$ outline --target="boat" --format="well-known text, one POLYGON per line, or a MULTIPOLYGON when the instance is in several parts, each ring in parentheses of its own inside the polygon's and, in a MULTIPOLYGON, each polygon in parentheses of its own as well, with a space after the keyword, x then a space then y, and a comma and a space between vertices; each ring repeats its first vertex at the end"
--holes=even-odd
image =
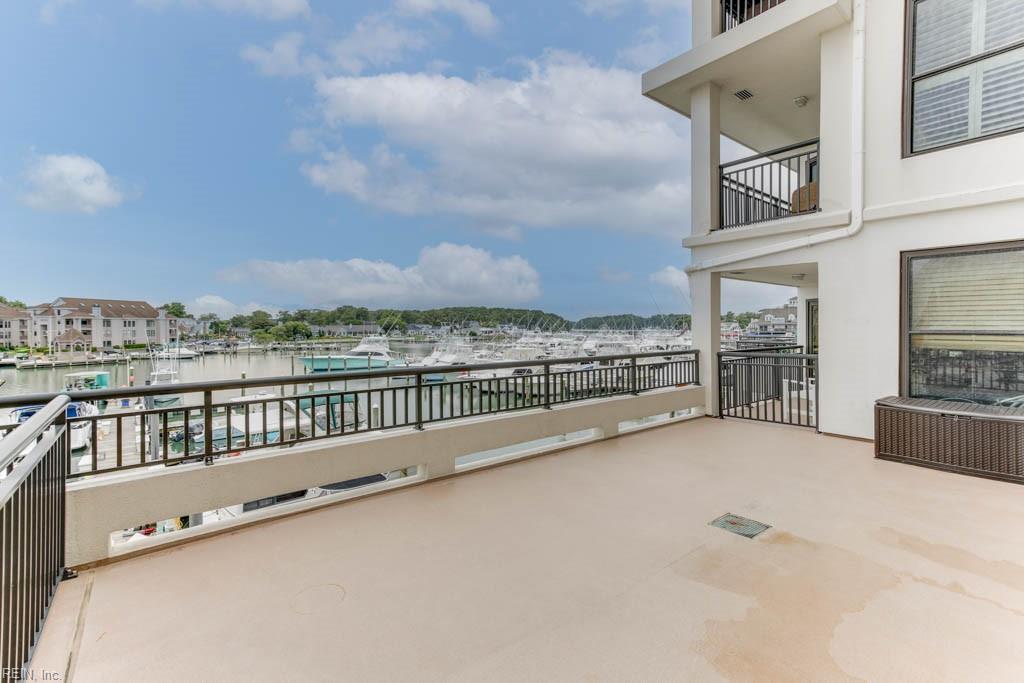
MULTIPOLYGON (((69 421, 67 431, 69 435, 70 447, 73 452, 89 448, 92 442, 92 420, 87 420, 69 421)), ((77 401, 68 404, 66 414, 68 419, 99 416, 99 409, 90 403, 77 401)), ((14 409, 11 414, 18 424, 26 422, 34 415, 45 406, 41 405, 31 405, 14 409)))
MULTIPOLYGON (((180 383, 177 370, 170 367, 162 366, 155 368, 150 372, 148 386, 160 386, 171 385, 180 383)), ((157 395, 152 397, 153 405, 156 408, 164 408, 176 406, 182 404, 182 396, 173 394, 168 394, 164 395, 157 395)))
POLYGON ((322 372, 356 370, 369 370, 396 367, 408 367, 405 359, 392 353, 387 338, 382 336, 367 336, 355 347, 341 355, 316 355, 299 357, 308 372, 322 372))
POLYGON ((164 348, 154 354, 154 357, 159 360, 185 360, 194 359, 202 354, 194 350, 179 345, 164 348))
MULTIPOLYGON (((282 442, 282 432, 285 442, 293 442, 298 438, 331 432, 338 433, 366 428, 365 406, 358 406, 358 413, 354 394, 319 394, 315 392, 280 398, 276 394, 266 391, 230 399, 230 443, 228 436, 228 416, 223 413, 214 418, 211 439, 214 451, 231 451, 230 455, 237 455, 246 448, 247 429, 250 448, 282 442)), ((201 453, 205 447, 205 430, 201 421, 190 425, 190 453, 201 453)), ((180 455, 184 450, 182 429, 177 429, 171 436, 172 450, 180 455)))
POLYGON ((79 372, 69 373, 64 376, 64 391, 85 391, 105 389, 110 388, 110 372, 106 371, 83 371, 79 372))
MULTIPOLYGON (((438 366, 451 366, 466 365, 481 362, 485 362, 471 344, 460 340, 450 340, 446 343, 436 346, 432 352, 417 363, 413 364, 409 367, 417 367, 426 368, 438 366)), ((428 373, 423 375, 423 380, 427 382, 442 382, 446 380, 445 373, 428 373)))

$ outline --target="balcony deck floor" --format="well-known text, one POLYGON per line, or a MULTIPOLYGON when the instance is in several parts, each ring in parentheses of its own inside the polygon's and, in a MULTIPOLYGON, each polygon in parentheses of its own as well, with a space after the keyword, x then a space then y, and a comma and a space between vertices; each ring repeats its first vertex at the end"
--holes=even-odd
POLYGON ((1012 485, 873 460, 871 444, 822 436, 807 430, 745 422, 698 419, 282 519, 88 571, 61 585, 32 668, 70 672, 74 681, 241 680, 847 680, 1020 680, 1024 609, 1024 488, 1012 485), (707 525, 728 511, 773 525, 753 541, 707 525))

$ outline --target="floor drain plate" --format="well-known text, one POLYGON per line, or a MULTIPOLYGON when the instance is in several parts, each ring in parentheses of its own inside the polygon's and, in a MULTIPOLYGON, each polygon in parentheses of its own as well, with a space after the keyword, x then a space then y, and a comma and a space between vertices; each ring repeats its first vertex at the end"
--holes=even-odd
POLYGON ((753 538, 770 528, 771 526, 751 519, 728 513, 708 523, 709 525, 717 527, 748 538, 753 538))

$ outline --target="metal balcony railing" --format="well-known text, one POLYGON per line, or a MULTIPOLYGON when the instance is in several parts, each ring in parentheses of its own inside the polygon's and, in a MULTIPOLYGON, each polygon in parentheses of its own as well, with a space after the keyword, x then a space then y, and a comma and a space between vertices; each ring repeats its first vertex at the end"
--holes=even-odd
POLYGON ((721 0, 721 29, 723 33, 762 14, 775 7, 782 4, 785 0, 721 0))
POLYGON ((23 671, 36 644, 55 589, 64 572, 64 502, 67 461, 65 411, 69 400, 65 395, 52 399, 27 421, 5 435, 0 441, 0 597, 0 670, 3 680, 24 680, 30 677, 23 671))
MULTIPOLYGON (((74 402, 62 443, 68 454, 68 478, 150 466, 214 460, 248 451, 394 428, 421 428, 432 423, 533 408, 549 408, 576 401, 627 395, 660 388, 699 384, 699 352, 695 350, 446 366, 396 367, 378 370, 313 373, 305 375, 73 392, 64 395, 74 402)), ((2 398, 0 408, 39 405, 55 399, 53 394, 2 398)), ((13 427, 0 425, 0 435, 13 427)))
POLYGON ((814 139, 720 165, 720 229, 760 223, 819 211, 819 139, 814 139))
POLYGON ((803 347, 794 345, 761 351, 723 351, 718 354, 719 386, 719 417, 736 417, 752 420, 818 428, 817 406, 818 402, 817 354, 803 354, 803 347))

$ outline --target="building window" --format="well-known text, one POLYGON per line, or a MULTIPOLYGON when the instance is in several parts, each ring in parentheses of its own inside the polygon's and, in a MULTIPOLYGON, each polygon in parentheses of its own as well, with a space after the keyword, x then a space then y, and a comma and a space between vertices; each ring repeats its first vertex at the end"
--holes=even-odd
POLYGON ((953 400, 974 404, 1024 405, 1024 242, 1008 243, 904 253, 902 272, 902 319, 901 390, 904 396, 953 400))
POLYGON ((909 118, 905 126, 905 152, 911 154, 950 146, 968 141, 1021 130, 1024 126, 1024 98, 1019 97, 1024 84, 1024 17, 1019 0, 908 0, 905 108, 909 118))

